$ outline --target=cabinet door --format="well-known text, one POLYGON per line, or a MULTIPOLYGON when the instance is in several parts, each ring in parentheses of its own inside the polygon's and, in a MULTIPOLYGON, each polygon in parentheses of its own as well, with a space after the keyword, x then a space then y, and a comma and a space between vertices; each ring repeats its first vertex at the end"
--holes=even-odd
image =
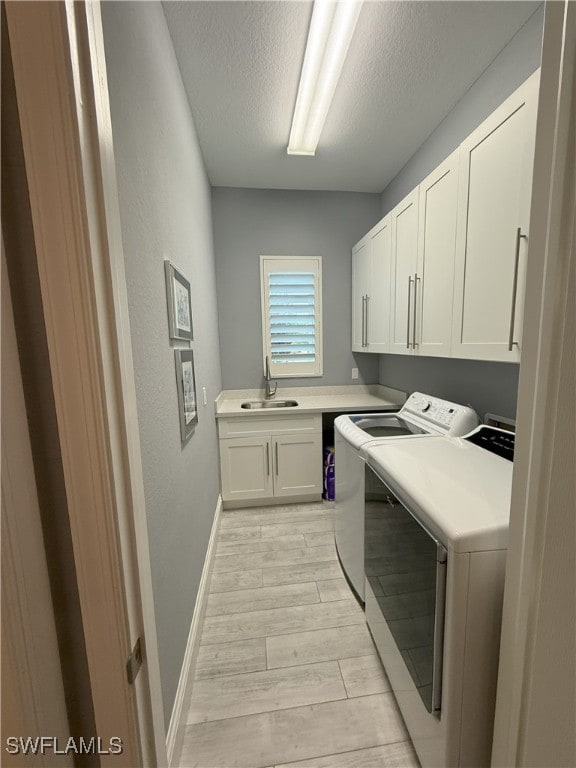
POLYGON ((366 296, 368 292, 370 279, 369 274, 370 269, 369 258, 369 237, 365 237, 352 249, 352 351, 359 352, 368 351, 366 347, 366 296))
POLYGON ((458 151, 456 151, 419 185, 418 265, 414 288, 417 310, 417 321, 414 330, 415 353, 420 355, 451 356, 451 345, 453 306, 454 260, 455 255, 458 187, 458 151))
POLYGON ((287 435, 273 438, 274 492, 275 497, 317 494, 321 495, 323 486, 322 465, 322 440, 320 435, 313 436, 297 435, 287 435))
POLYGON ((273 497, 272 468, 272 447, 270 437, 255 436, 251 437, 225 439, 220 441, 221 477, 222 495, 223 501, 248 500, 273 497))
POLYGON ((366 313, 367 321, 366 335, 368 344, 368 351, 380 353, 389 351, 390 333, 390 284, 391 262, 391 217, 387 216, 370 232, 369 239, 370 273, 369 284, 367 288, 368 302, 366 313))
POLYGON ((524 285, 531 190, 538 79, 537 72, 503 104, 461 145, 454 317, 452 350, 455 357, 516 361, 520 358, 520 333, 522 324, 524 285))
POLYGON ((390 352, 398 354, 413 354, 414 346, 415 303, 414 299, 417 262, 418 230, 418 187, 391 212, 392 237, 392 271, 390 352))

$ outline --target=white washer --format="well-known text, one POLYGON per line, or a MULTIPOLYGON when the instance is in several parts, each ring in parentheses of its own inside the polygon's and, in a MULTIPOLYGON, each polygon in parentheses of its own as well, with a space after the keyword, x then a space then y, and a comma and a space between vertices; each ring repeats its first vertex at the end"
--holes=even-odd
POLYGON ((365 510, 366 619, 423 768, 489 768, 490 762, 498 667, 500 631, 513 466, 514 434, 482 425, 464 437, 439 437, 418 441, 391 440, 385 445, 371 444, 364 452, 367 472, 365 510))
POLYGON ((364 464, 360 457, 359 450, 370 443, 398 439, 412 439, 423 437, 466 434, 478 424, 477 414, 470 408, 417 392, 414 392, 398 412, 368 413, 339 416, 335 421, 335 533, 337 550, 341 564, 350 584, 360 601, 364 602, 364 464))

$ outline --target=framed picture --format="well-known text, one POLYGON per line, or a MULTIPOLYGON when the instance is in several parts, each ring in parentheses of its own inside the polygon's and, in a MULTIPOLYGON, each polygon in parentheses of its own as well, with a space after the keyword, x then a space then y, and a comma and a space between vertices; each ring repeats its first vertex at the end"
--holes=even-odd
POLYGON ((193 331, 191 305, 190 283, 167 259, 164 263, 166 284, 169 328, 169 335, 172 340, 189 341, 193 339, 193 331))
POLYGON ((181 441, 184 446, 191 436, 198 421, 198 416, 196 396, 194 363, 193 352, 191 349, 176 349, 175 353, 176 373, 180 423, 181 441))

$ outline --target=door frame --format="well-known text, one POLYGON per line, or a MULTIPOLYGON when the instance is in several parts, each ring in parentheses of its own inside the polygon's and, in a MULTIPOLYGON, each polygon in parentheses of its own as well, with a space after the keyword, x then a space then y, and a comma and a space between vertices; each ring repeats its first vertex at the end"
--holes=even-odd
MULTIPOLYGON (((126 765, 166 765, 165 733, 150 568, 130 334, 99 5, 95 2, 85 3, 6 3, 52 373, 96 720, 100 736, 116 735, 125 726, 127 737, 126 765), (142 622, 146 644, 147 683, 136 696, 125 680, 124 663, 134 637, 130 619, 142 622)), ((544 452, 550 415, 557 413, 557 394, 552 385, 559 318, 553 307, 559 278, 566 268, 559 241, 568 141, 567 91, 573 81, 574 53, 573 38, 564 38, 564 13, 574 29, 574 3, 547 2, 527 284, 527 305, 519 396, 517 456, 515 466, 493 765, 518 765, 531 643, 530 629, 537 607, 530 603, 534 591, 526 589, 541 573, 543 553, 542 528, 546 521, 538 509, 555 456, 544 452)), ((123 764, 120 759, 102 757, 102 766, 123 764)))
MULTIPOLYGON (((576 82, 576 2, 546 2, 536 140, 525 302, 522 359, 519 384, 516 441, 499 672, 492 760, 493 767, 531 765, 530 752, 539 731, 530 728, 529 717, 535 694, 534 681, 537 671, 542 675, 541 660, 536 657, 536 640, 547 605, 542 590, 543 576, 555 578, 558 587, 556 608, 568 623, 570 609, 574 617, 574 605, 569 606, 570 576, 553 560, 562 554, 548 552, 546 539, 550 532, 561 535, 565 509, 573 510, 573 475, 569 469, 559 485, 554 470, 574 462, 574 439, 563 444, 559 437, 564 403, 574 404, 574 381, 561 378, 562 367, 574 352, 574 338, 566 315, 569 310, 570 264, 575 258, 574 211, 576 150, 574 146, 574 97, 576 82)), ((556 657, 552 663, 560 664, 569 660, 556 657)), ((548 765, 557 764, 551 754, 548 765)), ((564 530, 564 538, 570 537, 570 530, 564 530)), ((561 641, 575 643, 573 637, 561 641)), ((568 707, 575 702, 563 702, 568 707)))
POLYGON ((125 746, 123 756, 101 755, 101 766, 167 766, 166 742, 150 563, 131 342, 102 29, 99 2, 5 3, 14 71, 55 402, 96 726, 99 737, 121 736, 125 746), (138 637, 144 638, 144 662, 134 685, 127 683, 126 660, 138 637))
MULTIPOLYGON (((1 670, 2 692, 2 733, 5 739, 12 734, 34 734, 49 733, 65 744, 70 734, 61 664, 40 511, 11 297, 5 255, 3 236, 1 246, 2 413, 1 430, 1 506, 2 663, 1 670)), ((42 766, 57 768, 73 768, 73 754, 61 755, 47 752, 34 762, 42 766)), ((21 753, 3 755, 3 765, 24 767, 30 759, 21 753)))

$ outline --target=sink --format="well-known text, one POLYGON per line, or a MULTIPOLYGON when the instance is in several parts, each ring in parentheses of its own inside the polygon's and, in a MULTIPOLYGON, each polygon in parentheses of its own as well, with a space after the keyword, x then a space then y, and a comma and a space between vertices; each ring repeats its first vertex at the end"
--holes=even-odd
POLYGON ((246 409, 266 409, 294 407, 298 405, 298 402, 294 400, 261 400, 257 401, 249 401, 241 404, 241 408, 246 409))

